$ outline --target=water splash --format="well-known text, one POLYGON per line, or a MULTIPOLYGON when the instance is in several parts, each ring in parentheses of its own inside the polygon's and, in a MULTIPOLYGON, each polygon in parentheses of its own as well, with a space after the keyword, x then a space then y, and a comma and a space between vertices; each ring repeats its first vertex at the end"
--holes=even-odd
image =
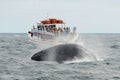
POLYGON ((105 46, 102 42, 102 39, 99 37, 95 37, 95 35, 90 36, 90 35, 86 37, 82 35, 81 35, 79 39, 79 40, 78 44, 82 46, 86 49, 88 50, 86 51, 88 51, 95 56, 96 56, 97 61, 102 61, 106 59, 108 57, 106 56, 108 55, 104 54, 108 52, 102 47, 105 46), (93 38, 94 36, 95 38, 96 39, 93 38))
MULTIPOLYGON (((75 42, 74 40, 74 44, 72 40, 72 44, 83 46, 79 48, 82 48, 83 52, 84 51, 83 55, 84 53, 84 58, 80 58, 74 57, 74 59, 67 61, 64 62, 66 63, 72 63, 76 62, 74 63, 78 62, 76 63, 80 62, 84 62, 88 61, 86 62, 91 61, 100 61, 104 59, 100 58, 100 57, 95 51, 84 44, 85 43, 87 42, 84 42, 81 38, 80 36, 79 41, 80 42, 75 42)), ((40 44, 36 43, 38 46, 37 51, 40 50, 38 51, 45 49, 55 46, 57 45, 55 44, 51 45, 53 44, 38 43, 40 44), (41 48, 41 46, 42 46, 42 47, 41 48)), ((46 59, 49 61, 50 59, 50 61, 54 61, 56 56, 56 50, 55 52, 56 49, 57 48, 50 50, 48 56, 50 56, 46 59), (54 53, 55 53, 55 54, 54 55, 54 53)), ((66 45, 63 43, 56 43, 60 45, 62 44, 66 45)), ((69 42, 68 40, 69 44, 71 44, 70 41, 69 42)), ((68 43, 67 42, 67 44, 68 44, 68 43)))

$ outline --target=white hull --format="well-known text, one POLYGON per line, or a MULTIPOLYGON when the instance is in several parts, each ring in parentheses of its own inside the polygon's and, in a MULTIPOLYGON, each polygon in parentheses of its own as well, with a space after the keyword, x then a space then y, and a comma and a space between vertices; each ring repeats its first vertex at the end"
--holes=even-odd
POLYGON ((36 42, 49 44, 53 44, 66 43, 74 43, 78 40, 79 36, 80 35, 76 33, 74 34, 69 34, 62 36, 57 37, 59 36, 57 36, 53 38, 49 39, 45 38, 47 39, 43 38, 45 39, 41 39, 41 37, 37 37, 35 36, 31 37, 31 36, 32 35, 28 34, 30 38, 31 41, 36 42))

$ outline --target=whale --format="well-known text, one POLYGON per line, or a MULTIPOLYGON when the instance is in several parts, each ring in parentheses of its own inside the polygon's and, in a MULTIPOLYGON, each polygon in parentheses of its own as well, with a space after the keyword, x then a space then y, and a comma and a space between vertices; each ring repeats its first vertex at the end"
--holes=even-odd
POLYGON ((58 45, 45 49, 38 52, 34 54, 31 58, 31 60, 38 61, 55 61, 59 63, 63 63, 64 61, 68 61, 76 59, 76 58, 81 59, 88 58, 94 60, 96 60, 96 58, 93 54, 83 47, 79 45, 75 44, 62 44, 58 45))

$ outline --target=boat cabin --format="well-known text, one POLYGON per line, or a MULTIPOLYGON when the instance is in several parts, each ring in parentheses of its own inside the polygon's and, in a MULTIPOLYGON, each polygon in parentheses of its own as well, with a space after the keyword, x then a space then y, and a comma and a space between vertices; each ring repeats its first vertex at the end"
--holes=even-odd
POLYGON ((41 22, 37 23, 37 27, 34 27, 34 25, 32 30, 28 32, 29 34, 30 32, 31 36, 35 36, 40 37, 38 36, 44 37, 53 36, 64 35, 70 33, 70 27, 66 27, 64 22, 62 21, 64 20, 60 20, 53 18, 49 18, 51 19, 40 21, 41 22))
POLYGON ((51 24, 47 25, 49 24, 45 24, 39 23, 41 24, 37 24, 37 29, 42 31, 46 31, 50 32, 51 30, 55 30, 56 26, 55 24, 51 24))

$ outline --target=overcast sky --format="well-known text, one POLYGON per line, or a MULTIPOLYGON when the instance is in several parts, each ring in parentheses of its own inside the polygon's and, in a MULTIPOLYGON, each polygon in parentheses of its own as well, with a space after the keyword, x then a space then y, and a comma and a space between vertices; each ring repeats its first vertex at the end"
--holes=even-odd
POLYGON ((33 25, 36 25, 36 22, 40 21, 38 20, 46 19, 46 17, 52 18, 56 18, 63 19, 67 24, 70 27, 76 26, 79 33, 120 33, 120 0, 0 0, 0 33, 22 33, 26 33, 31 29, 33 25))

